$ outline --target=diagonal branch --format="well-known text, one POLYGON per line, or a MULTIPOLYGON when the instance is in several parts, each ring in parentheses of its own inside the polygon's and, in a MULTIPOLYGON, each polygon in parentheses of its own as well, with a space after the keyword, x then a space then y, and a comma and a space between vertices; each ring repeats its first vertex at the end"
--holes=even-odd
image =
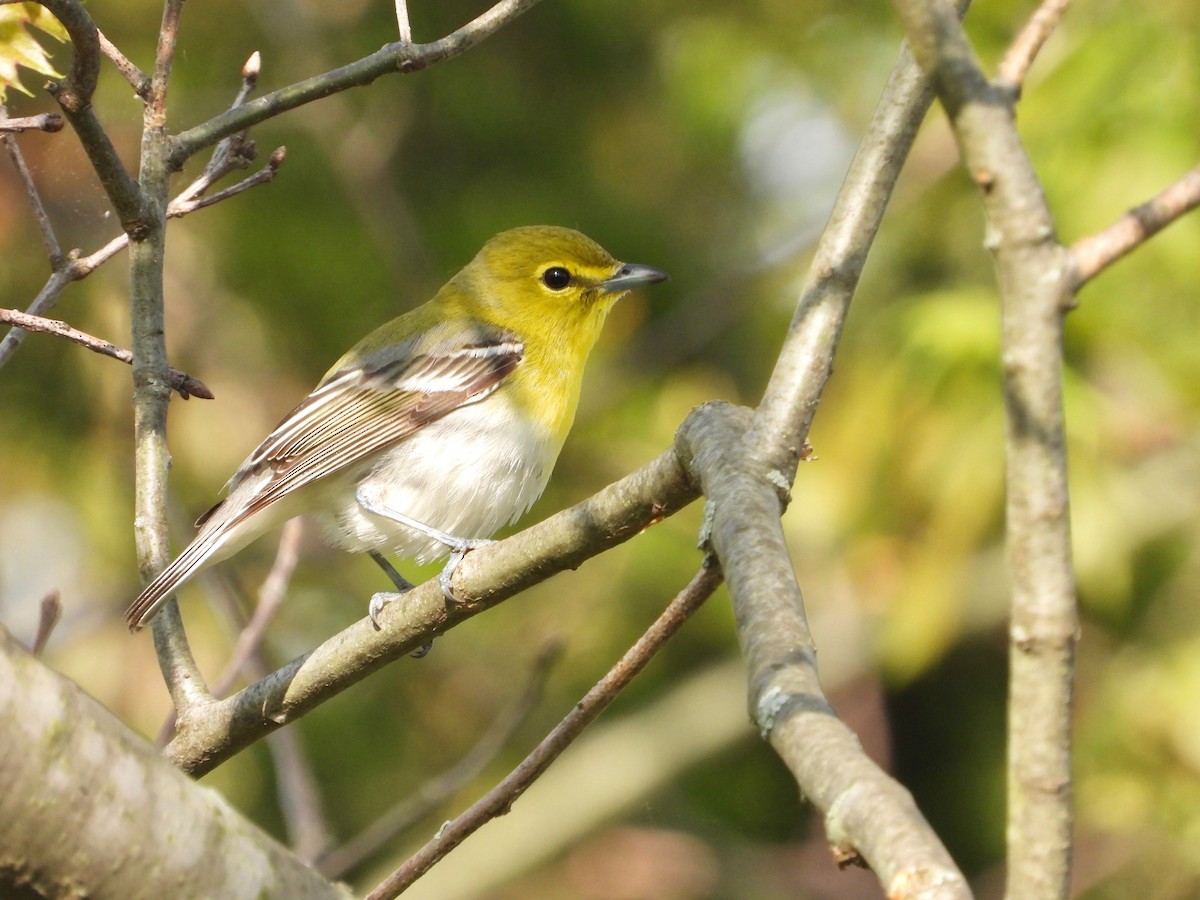
POLYGON ((177 170, 196 152, 228 136, 286 111, 341 91, 370 84, 380 77, 397 72, 412 73, 462 54, 534 6, 540 0, 501 0, 487 11, 449 35, 429 44, 413 44, 402 41, 386 45, 378 51, 350 64, 277 90, 221 114, 174 137, 168 164, 177 170))
POLYGON ((521 795, 616 697, 719 586, 722 579, 720 569, 708 558, 688 585, 671 601, 660 616, 597 684, 592 687, 564 718, 511 773, 461 815, 443 825, 431 840, 367 896, 368 900, 383 900, 397 896, 486 822, 506 813, 521 795))
POLYGON ((547 644, 538 655, 524 688, 497 716, 469 752, 449 769, 427 781, 342 846, 333 849, 316 860, 317 869, 330 878, 339 878, 374 854, 395 837, 432 813, 482 772, 525 722, 541 697, 551 668, 562 654, 562 644, 554 641, 547 644))
POLYGON ((472 552, 455 570, 454 593, 463 602, 447 605, 435 578, 406 594, 404 602, 387 605, 380 616, 380 631, 365 617, 267 677, 224 700, 182 710, 179 732, 165 750, 166 756, 187 773, 199 776, 274 730, 298 718, 385 665, 412 653, 452 626, 499 603, 558 572, 576 568, 587 559, 628 540, 691 502, 699 495, 672 449, 585 501, 500 542, 472 552))
POLYGON ((999 67, 999 84, 1019 93, 1027 75, 1040 51, 1053 33, 1069 6, 1070 0, 1044 0, 1010 46, 999 67))
POLYGON ((1073 288, 1077 290, 1105 269, 1185 214, 1200 205, 1200 166, 1197 166, 1154 197, 1129 211, 1103 231, 1077 241, 1070 249, 1073 268, 1073 288))
POLYGON ((749 670, 751 715, 761 733, 787 765, 806 796, 824 813, 827 833, 839 857, 863 859, 874 870, 891 898, 969 898, 966 881, 906 790, 868 758, 854 733, 837 718, 822 690, 817 673, 816 647, 804 613, 803 601, 781 528, 779 484, 762 474, 743 438, 752 419, 751 412, 721 403, 709 403, 703 416, 693 415, 680 433, 680 456, 689 470, 698 473, 708 506, 709 540, 727 578, 742 648, 749 670))

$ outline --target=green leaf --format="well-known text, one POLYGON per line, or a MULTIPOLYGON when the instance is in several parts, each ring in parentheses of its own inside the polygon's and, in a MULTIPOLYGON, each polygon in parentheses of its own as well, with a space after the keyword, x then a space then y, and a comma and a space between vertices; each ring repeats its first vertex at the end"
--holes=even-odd
POLYGON ((64 75, 55 69, 46 51, 27 30, 27 26, 33 26, 60 41, 68 41, 68 35, 62 24, 43 7, 33 2, 0 7, 0 103, 4 100, 8 88, 12 87, 32 97, 31 92, 20 83, 18 76, 18 67, 23 67, 49 77, 60 78, 64 75))

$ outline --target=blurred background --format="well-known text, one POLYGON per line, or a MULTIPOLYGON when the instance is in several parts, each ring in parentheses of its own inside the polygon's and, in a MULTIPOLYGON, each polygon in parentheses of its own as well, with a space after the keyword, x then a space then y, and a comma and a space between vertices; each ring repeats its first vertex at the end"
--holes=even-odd
MULTIPOLYGON (((424 300, 496 231, 523 223, 579 227, 621 258, 666 268, 673 280, 620 303, 590 366, 579 416, 549 489, 526 523, 578 501, 661 452, 690 407, 714 397, 754 406, 769 376, 816 236, 899 47, 899 26, 886 3, 547 1, 461 58, 324 100, 253 129, 261 157, 286 144, 287 161, 275 183, 172 223, 167 247, 167 338, 173 364, 204 380, 218 399, 171 403, 173 544, 179 548, 241 459, 346 348, 375 325, 424 300)), ((996 293, 975 190, 961 173, 943 115, 935 107, 921 133, 868 264, 811 437, 817 459, 801 466, 785 525, 834 704, 877 759, 905 783, 984 898, 1002 885, 1006 652, 1002 433, 996 293)), ((1200 895, 1200 217, 1185 218, 1086 288, 1068 321, 1066 385, 1075 548, 1083 616, 1077 711, 1078 895, 1096 898, 1182 898, 1200 895)), ((870 873, 835 870, 818 822, 746 717, 744 677, 727 596, 721 591, 511 814, 482 830, 410 892, 417 897, 745 898, 882 896, 870 873)), ((368 887, 515 764, 653 619, 696 568, 697 507, 439 638, 430 656, 393 665, 291 727, 314 775, 331 844, 341 844, 472 751, 494 721, 523 696, 548 641, 563 648, 533 709, 478 778, 345 875, 368 887)), ((32 637, 40 597, 58 588, 66 610, 46 658, 140 731, 154 736, 169 709, 148 636, 129 637, 119 615, 139 589, 132 537, 130 370, 56 338, 33 334, 0 374, 0 619, 20 638, 32 637)), ((1200 6, 1181 0, 1150 5, 1099 1, 1073 7, 1034 69, 1018 119, 1067 243, 1100 229, 1192 167, 1200 155, 1200 6)), ((391 4, 215 1, 185 11, 169 106, 173 131, 204 121, 231 102, 247 55, 262 51, 261 92, 354 60, 396 37, 391 4)), ((278 665, 361 617, 381 575, 369 560, 325 550, 312 533, 263 652, 278 665)), ((63 244, 90 253, 119 231, 70 131, 19 139, 63 244)), ((184 594, 184 614, 201 664, 214 678, 228 657, 235 625, 214 598, 233 586, 247 609, 276 552, 269 537, 184 594)), ((27 201, 7 158, 0 161, 0 305, 24 309, 49 273, 27 201)), ((67 290, 52 315, 124 346, 129 342, 125 256, 67 290)), ((272 749, 261 743, 204 779, 271 832, 287 839, 272 749)), ((114 0, 92 9, 102 30, 143 69, 150 66, 161 11, 153 4, 114 0)), ((107 63, 95 105, 128 164, 136 160, 141 106, 107 63)), ((967 23, 986 65, 993 67, 1034 4, 980 2, 967 23)), ((486 9, 486 2, 411 2, 415 39, 434 40, 486 9)), ((33 99, 9 93, 13 116, 54 109, 42 91, 33 99)))

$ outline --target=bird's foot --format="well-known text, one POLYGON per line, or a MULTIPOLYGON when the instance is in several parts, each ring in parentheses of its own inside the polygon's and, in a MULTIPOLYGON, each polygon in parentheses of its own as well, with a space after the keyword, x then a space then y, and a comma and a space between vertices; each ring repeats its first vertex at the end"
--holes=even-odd
POLYGON ((447 542, 451 555, 446 565, 438 576, 438 582, 443 596, 449 603, 458 605, 463 602, 454 594, 451 582, 452 577, 456 569, 468 552, 496 542, 488 539, 465 539, 457 538, 452 542, 447 542))

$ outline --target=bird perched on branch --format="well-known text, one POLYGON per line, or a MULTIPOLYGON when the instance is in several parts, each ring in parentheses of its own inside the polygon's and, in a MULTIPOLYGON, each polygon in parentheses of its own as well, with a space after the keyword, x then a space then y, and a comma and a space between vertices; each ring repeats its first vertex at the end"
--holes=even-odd
MULTIPOLYGON (((227 496, 200 518, 195 539, 141 593, 125 614, 131 632, 142 628, 176 589, 206 567, 231 556, 264 533, 298 514, 314 514, 332 545, 351 551, 368 551, 404 590, 407 586, 382 555, 390 552, 422 563, 451 554, 438 580, 451 600, 450 575, 463 555, 527 510, 543 491, 575 416, 585 363, 613 303, 632 288, 665 280, 668 275, 650 266, 619 262, 596 243, 574 229, 530 225, 496 235, 430 301, 373 331, 336 362, 310 395, 291 411, 250 455, 229 480, 227 496)), ((371 621, 396 593, 378 593, 370 604, 371 621)))

